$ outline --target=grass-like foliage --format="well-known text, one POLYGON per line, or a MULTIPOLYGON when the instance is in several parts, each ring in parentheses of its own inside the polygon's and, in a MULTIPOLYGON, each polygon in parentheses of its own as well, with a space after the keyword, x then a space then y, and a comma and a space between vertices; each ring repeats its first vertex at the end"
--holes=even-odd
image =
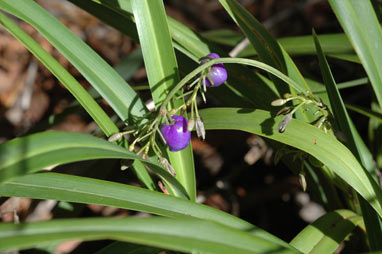
POLYGON ((253 15, 235 0, 218 0, 243 34, 227 30, 199 34, 181 23, 167 16, 162 0, 120 0, 110 1, 88 0, 67 0, 139 43, 141 51, 133 52, 126 72, 133 74, 143 59, 148 81, 147 88, 155 105, 151 112, 146 106, 139 89, 135 89, 99 55, 56 18, 33 0, 0 0, 0 23, 32 53, 68 90, 101 130, 96 135, 53 131, 44 131, 15 138, 0 145, 0 197, 17 197, 109 206, 154 214, 147 218, 91 218, 53 219, 42 222, 0 223, 0 251, 23 250, 74 239, 89 240, 116 240, 97 253, 188 253, 244 254, 255 253, 333 253, 340 246, 352 245, 352 240, 361 244, 368 251, 382 251, 382 195, 380 180, 382 149, 373 149, 381 146, 382 72, 382 32, 380 23, 381 2, 372 0, 328 0, 343 30, 342 34, 309 35, 276 40, 253 15), (190 135, 194 131, 201 140, 208 136, 207 130, 236 130, 263 136, 276 152, 276 160, 280 160, 299 176, 304 190, 317 196, 327 213, 301 231, 288 243, 248 222, 229 214, 196 202, 195 166, 190 135), (124 169, 134 172, 141 183, 142 188, 111 181, 96 179, 89 175, 80 176, 40 171, 52 166, 99 159, 120 160, 124 169), (81 74, 111 109, 106 113, 95 98, 52 56, 19 26, 12 17, 16 17, 28 23, 50 42, 81 74), (363 67, 368 77, 338 85, 327 61, 327 56, 334 57, 344 65, 357 64, 363 67), (373 100, 368 108, 345 104, 338 89, 367 84, 373 100), (295 64, 294 56, 315 55, 319 64, 322 84, 312 80, 295 64), (370 119, 369 126, 370 137, 367 143, 357 131, 348 109, 362 114, 370 119), (250 43, 234 57, 229 57, 226 49, 234 46, 245 37, 250 43), (201 103, 212 97, 223 107, 199 109, 201 103))

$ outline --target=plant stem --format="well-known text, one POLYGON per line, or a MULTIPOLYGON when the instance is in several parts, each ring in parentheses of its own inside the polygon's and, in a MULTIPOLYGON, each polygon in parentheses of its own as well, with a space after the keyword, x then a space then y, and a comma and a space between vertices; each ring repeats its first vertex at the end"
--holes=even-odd
POLYGON ((160 109, 165 110, 172 97, 188 82, 194 77, 201 72, 206 69, 215 64, 222 63, 234 63, 252 66, 266 71, 276 76, 282 80, 301 93, 306 94, 306 91, 303 91, 297 83, 293 80, 278 70, 268 65, 258 61, 249 59, 237 58, 219 58, 211 60, 200 66, 191 72, 187 75, 172 89, 163 102, 160 109))

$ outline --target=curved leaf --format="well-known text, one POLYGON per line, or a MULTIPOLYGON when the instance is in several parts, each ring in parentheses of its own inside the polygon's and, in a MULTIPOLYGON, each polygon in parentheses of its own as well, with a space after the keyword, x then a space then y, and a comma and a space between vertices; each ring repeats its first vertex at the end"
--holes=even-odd
POLYGON ((382 73, 380 69, 382 65, 382 48, 380 43, 382 40, 382 30, 377 17, 370 0, 365 0, 361 1, 357 0, 328 0, 344 30, 349 38, 367 73, 377 98, 380 107, 382 108, 382 73))
POLYGON ((160 249, 146 246, 117 241, 117 242, 112 243, 98 251, 94 254, 146 254, 158 254, 163 253, 163 249, 160 249))
POLYGON ((279 133, 277 127, 283 116, 274 117, 270 112, 254 109, 222 108, 213 108, 200 111, 205 123, 205 129, 229 129, 240 130, 260 135, 280 142, 297 148, 310 154, 323 163, 353 188, 368 201, 380 216, 382 216, 382 193, 378 185, 372 178, 368 172, 364 170, 352 153, 341 143, 332 136, 311 125, 298 120, 292 119, 284 133, 279 133))
MULTIPOLYGON (((162 0, 133 0, 131 2, 140 42, 143 54, 148 79, 152 95, 156 108, 158 108, 171 90, 179 81, 179 73, 168 25, 164 5, 162 0)), ((170 161, 176 172, 176 177, 184 186, 191 200, 195 200, 196 192, 196 185, 194 163, 191 142, 186 149, 174 153, 168 152, 170 161)), ((178 100, 177 102, 171 103, 173 107, 178 107, 182 105, 182 101, 178 100)), ((181 91, 176 94, 181 96, 181 91)))
MULTIPOLYGON (((248 68, 238 65, 226 66, 229 75, 228 84, 215 89, 209 92, 227 105, 239 107, 247 107, 251 106, 264 109, 270 109, 270 102, 277 97, 274 92, 264 80, 264 77, 248 68)), ((212 43, 207 41, 195 31, 168 16, 168 22, 174 46, 179 51, 184 54, 179 54, 179 64, 182 65, 180 69, 183 73, 188 73, 197 66, 194 62, 199 63, 199 59, 211 52, 216 52, 222 56, 226 56, 225 52, 212 43)), ((133 25, 132 10, 130 4, 122 4, 126 2, 121 0, 104 2, 97 0, 67 0, 96 16, 104 22, 112 26, 122 32, 137 40, 136 30, 131 28, 133 25), (121 25, 120 20, 123 20, 123 24, 128 24, 125 26, 121 25)))
MULTIPOLYGON (((333 57, 342 59, 342 56, 354 56, 358 61, 360 63, 349 41, 344 33, 339 33, 337 34, 323 34, 318 36, 320 40, 324 52, 333 57)), ((298 36, 278 38, 277 41, 285 50, 290 56, 311 55, 316 55, 316 52, 312 35, 304 35, 302 36, 298 36)), ((204 32, 201 35, 211 41, 219 44, 233 47, 242 41, 245 37, 236 31, 228 29, 219 29, 217 30, 212 30, 204 32)), ((256 49, 249 43, 237 56, 240 57, 247 57, 257 55, 256 49)))
POLYGON ((75 239, 91 240, 102 239, 112 239, 188 252, 194 252, 194 251, 213 254, 217 254, 284 253, 299 253, 296 251, 288 250, 250 234, 246 232, 240 231, 214 222, 191 218, 174 219, 173 218, 130 218, 122 219, 112 218, 78 219, 56 220, 43 222, 19 224, 20 225, 8 224, 4 224, 0 225, 0 250, 8 250, 18 248, 26 248, 35 246, 36 244, 47 243, 53 241, 75 239))
MULTIPOLYGON (((113 69, 101 58, 69 30, 50 15, 38 5, 32 1, 28 1, 25 5, 28 9, 18 8, 22 1, 13 3, 7 3, 0 1, 0 8, 3 8, 24 19, 32 24, 65 55, 72 64, 77 67, 80 71, 104 97, 116 111, 122 119, 126 119, 131 112, 134 114, 145 112, 146 108, 135 93, 113 69), (121 96, 122 103, 119 103, 115 96, 121 96)), ((58 64, 56 60, 47 53, 24 32, 10 22, 4 15, 1 21, 13 34, 17 38, 22 41, 27 48, 60 80, 84 107, 103 130, 107 136, 118 132, 118 129, 111 120, 91 97, 75 79, 63 68, 58 64)), ((150 189, 153 184, 142 164, 138 161, 135 161, 133 167, 139 176, 146 176, 146 184, 150 189)))
POLYGON ((382 114, 378 112, 374 111, 371 110, 357 105, 345 104, 345 107, 350 110, 356 112, 369 118, 372 119, 377 122, 381 122, 382 124, 382 114))
MULTIPOLYGON (((262 24, 255 19, 249 12, 236 1, 232 0, 219 0, 223 6, 243 32, 256 50, 260 58, 267 64, 271 65, 290 77, 300 85, 298 90, 307 90, 311 89, 307 85, 303 77, 290 57, 280 45, 262 25, 262 24)), ((277 79, 273 80, 276 84, 280 83, 277 79)), ((281 87, 280 91, 286 91, 281 87)))
POLYGON ((52 173, 37 173, 23 176, 6 182, 0 185, 0 196, 10 196, 57 200, 117 207, 146 212, 169 217, 180 218, 192 216, 213 221, 241 230, 247 231, 261 238, 287 248, 287 244, 281 240, 263 230, 254 226, 247 222, 222 211, 200 204, 191 201, 136 187, 102 180, 62 174, 52 173))
POLYGON ((304 228, 290 243, 294 247, 302 252, 311 254, 316 253, 318 254, 323 253, 333 253, 344 239, 353 231, 355 227, 359 226, 363 227, 363 221, 361 216, 349 210, 338 210, 324 215, 311 224, 304 228))
POLYGON ((74 79, 72 75, 67 71, 48 53, 34 40, 26 33, 16 25, 8 18, 4 14, 0 13, 0 23, 28 49, 32 53, 49 69, 52 73, 72 94, 96 122, 105 134, 109 136, 119 131, 115 124, 111 120, 108 116, 97 103, 78 82, 74 79))
POLYGON ((46 167, 59 164, 94 159, 104 159, 108 158, 123 159, 138 160, 143 162, 147 165, 156 173, 163 177, 176 188, 179 194, 185 193, 184 189, 175 178, 158 164, 148 161, 133 153, 119 146, 101 139, 86 134, 52 131, 29 135, 25 137, 13 139, 0 145, 0 182, 4 181, 11 178, 38 171, 46 167))
MULTIPOLYGON (((371 154, 361 138, 348 114, 328 64, 322 50, 315 32, 313 31, 314 40, 316 45, 319 62, 320 67, 325 85, 327 90, 335 120, 340 131, 344 134, 347 146, 350 150, 360 162, 363 167, 371 173, 371 174, 377 182, 377 177, 375 173, 373 159, 371 154)), ((380 240, 382 236, 381 225, 381 219, 365 200, 361 197, 358 197, 368 234, 367 234, 372 250, 380 250, 382 246, 380 240)))
POLYGON ((77 68, 82 75, 86 78, 99 93, 110 105, 117 114, 123 121, 128 119, 131 115, 136 116, 142 116, 147 110, 144 104, 133 90, 112 67, 79 38, 72 32, 40 6, 36 2, 27 0, 12 1, 0 0, 0 9, 14 15, 30 24, 34 27, 77 68))

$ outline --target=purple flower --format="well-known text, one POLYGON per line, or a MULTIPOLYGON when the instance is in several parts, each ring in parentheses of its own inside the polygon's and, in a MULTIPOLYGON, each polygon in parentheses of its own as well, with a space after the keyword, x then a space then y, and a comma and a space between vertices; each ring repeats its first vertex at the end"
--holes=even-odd
POLYGON ((163 136, 167 143, 167 144, 172 152, 178 151, 183 149, 186 148, 191 138, 191 134, 189 130, 188 132, 187 126, 188 128, 188 123, 187 119, 182 116, 176 115, 175 115, 171 117, 174 121, 174 123, 172 124, 162 124, 160 129, 163 136))
MULTIPOLYGON (((210 71, 208 72, 208 76, 212 81, 214 84, 212 85, 207 77, 205 78, 206 86, 209 87, 215 87, 219 86, 224 83, 227 79, 227 72, 225 68, 224 67, 223 63, 219 63, 212 66, 210 71)), ((211 53, 206 56, 209 58, 211 58, 216 59, 221 57, 217 54, 215 53, 211 53)), ((204 64, 207 60, 205 59, 201 61, 201 64, 204 64)))

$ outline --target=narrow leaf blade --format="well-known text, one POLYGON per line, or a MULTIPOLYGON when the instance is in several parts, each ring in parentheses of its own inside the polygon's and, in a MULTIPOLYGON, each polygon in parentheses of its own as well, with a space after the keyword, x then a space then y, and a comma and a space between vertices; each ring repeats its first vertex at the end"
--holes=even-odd
POLYGON ((201 111, 205 124, 206 129, 227 129, 240 130, 260 135, 280 142, 297 148, 310 154, 323 163, 353 188, 368 201, 380 216, 382 216, 382 193, 377 183, 372 178, 368 172, 364 170, 352 153, 342 144, 331 135, 326 133, 315 127, 300 121, 292 119, 284 133, 279 133, 277 128, 278 124, 281 120, 282 116, 275 117, 269 112, 259 110, 231 108, 212 108, 201 111), (329 153, 326 151, 336 151, 336 153, 329 153))
MULTIPOLYGON (((340 130, 343 132, 346 139, 346 143, 349 148, 361 163, 363 167, 369 170, 370 174, 377 180, 374 169, 374 165, 370 151, 367 148, 357 131, 348 114, 328 64, 324 55, 317 37, 313 30, 313 34, 317 50, 321 70, 332 108, 334 117, 340 130)), ((368 234, 367 235, 373 250, 380 250, 382 247, 380 239, 382 236, 382 227, 381 219, 376 212, 372 210, 368 202, 363 197, 359 197, 360 204, 365 221, 368 234)))
POLYGON ((243 231, 240 231, 214 222, 191 218, 181 218, 176 219, 152 217, 153 218, 127 218, 123 219, 111 218, 73 219, 46 221, 47 222, 26 223, 18 225, 6 224, 0 225, 0 250, 8 250, 18 248, 24 248, 36 246, 38 244, 61 240, 79 239, 86 240, 112 239, 153 246, 188 252, 194 251, 213 254, 229 254, 233 253, 242 254, 268 253, 276 251, 279 253, 299 253, 296 251, 288 250, 243 231))
POLYGON ((144 104, 140 99, 132 88, 122 79, 120 75, 87 45, 79 38, 61 23, 35 2, 26 0, 12 1, 0 0, 0 8, 5 11, 27 22, 33 26, 76 67, 79 71, 92 85, 104 99, 106 99, 116 113, 123 121, 128 119, 131 115, 136 116, 142 116, 147 110, 144 104))
POLYGON ((109 136, 119 131, 116 126, 96 102, 86 91, 73 77, 69 72, 68 72, 50 55, 35 41, 27 34, 3 14, 0 13, 0 23, 14 36, 23 43, 25 47, 41 61, 53 74, 73 95, 96 122, 107 136, 109 136))
POLYGON ((338 210, 324 215, 311 224, 304 228, 290 243, 294 247, 304 253, 333 253, 344 239, 353 231, 356 226, 362 226, 363 222, 362 217, 349 210, 338 210))
POLYGON ((357 0, 328 0, 344 30, 349 38, 367 73, 380 106, 382 109, 382 72, 379 70, 382 65, 382 47, 380 43, 382 40, 382 30, 370 0, 365 0, 361 1, 357 0))
POLYGON ((94 159, 106 159, 106 158, 138 160, 145 163, 156 173, 175 186, 180 196, 183 192, 183 197, 187 196, 184 189, 174 177, 159 165, 144 159, 137 155, 119 146, 101 139, 93 137, 89 135, 56 131, 48 131, 50 132, 39 133, 19 138, 0 144, 0 182, 4 181, 11 178, 38 171, 47 167, 54 165, 78 161, 94 159))
POLYGON ((145 189, 123 184, 89 178, 70 175, 54 173, 41 173, 27 175, 13 179, 0 185, 0 195, 5 196, 25 197, 39 199, 49 199, 99 205, 110 206, 146 212, 169 217, 181 218, 190 216, 213 221, 241 230, 247 231, 257 236, 282 246, 289 247, 285 242, 245 221, 214 208, 187 200, 167 195, 162 193, 150 191, 145 189))
MULTIPOLYGON (((134 15, 145 63, 148 79, 154 102, 157 109, 170 91, 179 81, 179 73, 168 25, 165 11, 163 1, 159 0, 132 0, 131 4, 134 15)), ((192 149, 190 144, 187 148, 176 153, 168 152, 171 163, 175 170, 177 179, 183 184, 191 200, 195 200, 196 192, 195 170, 194 166, 192 149)), ((178 107, 183 103, 179 101, 172 107, 178 107)))

